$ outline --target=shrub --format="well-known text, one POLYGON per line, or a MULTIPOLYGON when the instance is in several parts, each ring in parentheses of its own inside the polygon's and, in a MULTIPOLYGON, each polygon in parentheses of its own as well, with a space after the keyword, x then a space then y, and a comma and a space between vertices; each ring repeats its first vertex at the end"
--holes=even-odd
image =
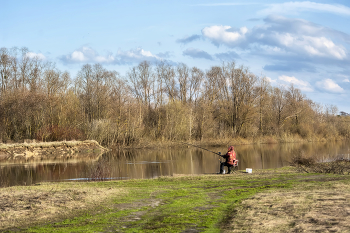
POLYGON ((90 170, 90 180, 93 181, 103 180, 107 178, 110 178, 111 174, 111 165, 107 158, 101 158, 90 170))
POLYGON ((36 135, 36 139, 40 141, 53 141, 74 140, 85 140, 85 136, 83 132, 75 127, 63 126, 53 125, 55 126, 47 126, 42 128, 38 131, 36 135))
POLYGON ((310 172, 317 173, 323 173, 344 174, 350 174, 350 160, 342 158, 338 158, 333 160, 334 161, 322 162, 316 162, 316 160, 315 159, 311 157, 307 158, 299 154, 292 158, 291 165, 297 167, 299 171, 310 173, 310 172))

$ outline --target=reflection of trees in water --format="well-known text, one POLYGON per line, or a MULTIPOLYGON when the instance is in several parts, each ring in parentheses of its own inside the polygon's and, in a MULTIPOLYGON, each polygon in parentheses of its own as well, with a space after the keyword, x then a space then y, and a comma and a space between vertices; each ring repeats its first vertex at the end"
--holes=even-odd
MULTIPOLYGON (((114 173, 124 173, 128 177, 132 176, 138 178, 148 178, 167 175, 171 175, 174 173, 182 173, 186 174, 195 173, 199 173, 206 167, 211 166, 211 163, 207 163, 202 150, 197 149, 179 148, 168 149, 160 149, 156 150, 150 149, 125 150, 113 151, 106 153, 114 163, 114 173)), ((209 153, 206 157, 212 157, 209 153)))
POLYGON ((90 167, 89 178, 92 180, 105 180, 103 179, 111 178, 112 165, 111 164, 110 157, 106 156, 102 156, 97 162, 90 167))
MULTIPOLYGON (((122 150, 112 151, 104 154, 96 161, 92 159, 78 162, 73 162, 69 160, 65 160, 60 162, 10 165, 4 163, 0 168, 0 186, 24 185, 28 185, 44 181, 50 181, 81 178, 91 178, 91 169, 97 166, 109 166, 109 174, 100 176, 107 178, 123 179, 140 178, 150 178, 175 174, 195 174, 214 173, 218 172, 220 157, 209 152, 196 148, 188 148, 146 149, 122 150)), ((235 147, 239 161, 239 169, 243 170, 248 167, 255 169, 266 168, 275 168, 284 166, 288 166, 294 154, 302 153, 307 157, 314 157, 319 160, 325 160, 339 156, 346 158, 350 155, 350 148, 347 141, 337 141, 339 142, 301 143, 272 144, 250 145, 240 145, 235 147)), ((226 153, 228 147, 224 147, 206 148, 214 151, 226 153)))
POLYGON ((41 163, 21 165, 5 165, 0 168, 0 187, 6 186, 23 185, 31 185, 39 182, 46 181, 55 181, 68 179, 75 178, 79 178, 86 177, 88 169, 91 163, 82 162, 78 163, 71 163, 67 162, 63 163, 56 162, 58 163, 41 163))
POLYGON ((318 160, 324 160, 337 157, 340 154, 349 151, 348 141, 335 141, 333 142, 324 142, 302 143, 292 143, 270 144, 242 145, 234 147, 237 153, 237 158, 240 160, 239 169, 244 169, 247 167, 251 167, 257 169, 263 168, 266 169, 271 168, 275 168, 289 165, 293 156, 293 155, 301 153, 307 157, 314 157, 318 160))
POLYGON ((5 187, 10 186, 11 174, 6 167, 4 168, 0 166, 0 187, 5 187))
POLYGON ((36 174, 33 168, 21 166, 2 166, 4 167, 0 167, 0 187, 14 186, 17 185, 29 185, 33 184, 33 180, 35 180, 37 175, 36 174))

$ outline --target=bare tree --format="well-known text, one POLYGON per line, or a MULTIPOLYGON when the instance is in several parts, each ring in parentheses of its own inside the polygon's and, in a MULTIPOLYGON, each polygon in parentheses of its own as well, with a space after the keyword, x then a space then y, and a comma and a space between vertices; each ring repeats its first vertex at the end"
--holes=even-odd
POLYGON ((285 90, 281 88, 275 87, 272 92, 272 100, 271 98, 272 104, 272 110, 274 114, 275 121, 277 125, 277 129, 280 130, 280 128, 284 119, 285 112, 287 101, 286 96, 286 92, 285 90))
POLYGON ((286 93, 286 98, 288 103, 287 108, 288 106, 288 116, 284 119, 290 118, 294 118, 294 123, 297 127, 299 123, 298 115, 299 116, 304 109, 304 106, 303 101, 305 98, 305 97, 301 92, 299 89, 295 88, 293 84, 291 84, 288 89, 286 93))
POLYGON ((153 75, 151 66, 149 62, 145 61, 140 63, 137 67, 133 67, 129 72, 128 74, 128 78, 131 83, 130 87, 132 92, 135 96, 138 99, 144 104, 150 106, 152 98, 152 89, 154 81, 154 77, 153 75))
POLYGON ((188 89, 189 95, 189 102, 196 102, 198 98, 200 93, 201 83, 204 78, 204 72, 197 68, 198 67, 193 67, 191 70, 191 74, 190 81, 188 89))
POLYGON ((165 85, 166 94, 167 94, 169 100, 174 101, 177 99, 179 90, 178 91, 177 83, 175 77, 176 76, 174 68, 169 65, 166 65, 164 68, 163 72, 164 72, 162 77, 165 85))
POLYGON ((244 126, 249 126, 256 116, 257 111, 256 111, 255 107, 257 104, 258 97, 254 91, 256 85, 258 80, 256 76, 250 72, 249 72, 248 68, 240 67, 235 69, 235 63, 228 63, 225 67, 225 75, 227 78, 231 97, 232 101, 232 117, 231 122, 232 132, 235 134, 240 134, 244 126))
POLYGON ((4 94, 7 88, 10 77, 11 71, 10 73, 11 61, 11 57, 7 48, 1 48, 0 51, 0 64, 1 88, 1 92, 0 94, 4 94))
POLYGON ((177 67, 177 72, 179 88, 179 98, 182 103, 185 104, 187 103, 187 95, 189 82, 190 76, 190 71, 188 67, 183 63, 180 63, 177 67))

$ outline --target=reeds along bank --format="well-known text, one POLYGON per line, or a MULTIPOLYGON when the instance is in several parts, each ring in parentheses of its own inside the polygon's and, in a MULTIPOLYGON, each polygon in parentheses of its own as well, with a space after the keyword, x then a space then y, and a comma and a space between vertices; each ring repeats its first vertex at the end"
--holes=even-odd
POLYGON ((26 139, 33 139, 44 141, 94 139, 105 145, 130 145, 141 141, 200 140, 236 137, 250 138, 267 135, 278 137, 285 135, 298 135, 303 138, 322 138, 327 137, 340 138, 349 136, 349 117, 347 113, 336 116, 338 109, 334 106, 324 106, 309 99, 292 85, 288 87, 273 87, 266 78, 257 76, 249 71, 247 67, 237 65, 233 62, 225 63, 220 66, 209 67, 206 71, 183 64, 175 66, 162 62, 155 64, 145 61, 133 67, 123 76, 116 71, 108 70, 99 64, 84 64, 74 78, 66 71, 61 71, 52 63, 42 60, 38 57, 27 56, 28 48, 12 49, 2 48, 0 52, 0 141, 20 141, 26 139))

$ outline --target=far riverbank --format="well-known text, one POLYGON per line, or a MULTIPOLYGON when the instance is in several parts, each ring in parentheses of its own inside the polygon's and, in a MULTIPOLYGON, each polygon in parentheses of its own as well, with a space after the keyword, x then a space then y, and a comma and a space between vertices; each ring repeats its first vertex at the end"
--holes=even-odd
POLYGON ((70 141, 48 142, 38 142, 22 143, 0 144, 0 163, 8 162, 35 161, 40 161, 44 160, 57 159, 72 158, 81 156, 88 157, 96 157, 100 155, 104 152, 108 151, 108 149, 101 146, 97 141, 91 140, 87 140, 85 141, 70 141))

